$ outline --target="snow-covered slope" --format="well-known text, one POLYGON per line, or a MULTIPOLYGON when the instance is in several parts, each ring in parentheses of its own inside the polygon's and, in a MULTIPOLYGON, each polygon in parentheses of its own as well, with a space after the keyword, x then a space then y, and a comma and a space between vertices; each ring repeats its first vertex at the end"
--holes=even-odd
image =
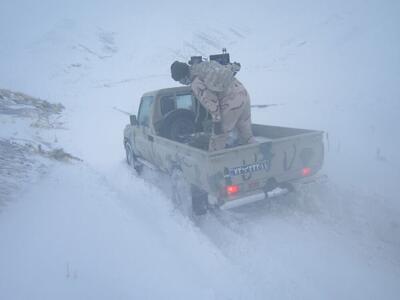
MULTIPOLYGON (((83 161, 51 162, 42 155, 34 161, 44 165, 32 185, 30 180, 20 181, 12 192, 14 200, 2 208, 0 215, 0 299, 105 299, 160 298, 231 299, 300 298, 397 299, 400 295, 400 207, 397 194, 400 170, 399 140, 396 131, 400 108, 400 20, 400 4, 396 1, 374 1, 360 0, 327 2, 322 1, 251 1, 237 5, 229 1, 205 1, 196 4, 185 1, 101 1, 35 2, 19 0, 2 2, 0 24, 0 88, 21 92, 65 106, 62 117, 65 129, 33 128, 21 118, 13 120, 0 113, 0 138, 6 141, 18 134, 37 146, 39 135, 47 144, 46 153, 59 147, 83 161), (174 60, 218 52, 226 46, 233 59, 241 62, 242 70, 238 75, 248 88, 254 104, 280 104, 264 109, 254 109, 252 118, 258 123, 321 129, 327 132, 325 173, 329 182, 303 191, 300 198, 289 197, 254 207, 209 217, 197 226, 175 211, 168 197, 168 180, 161 176, 147 180, 138 177, 125 165, 121 131, 129 119, 114 108, 136 113, 141 95, 144 91, 176 85, 169 77, 169 65, 174 60)), ((1 177, 11 178, 8 173, 0 172, 1 177)))

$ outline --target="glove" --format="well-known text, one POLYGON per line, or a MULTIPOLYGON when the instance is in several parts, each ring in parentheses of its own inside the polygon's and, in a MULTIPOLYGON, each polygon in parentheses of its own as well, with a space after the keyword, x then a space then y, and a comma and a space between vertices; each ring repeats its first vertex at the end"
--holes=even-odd
POLYGON ((220 122, 213 122, 213 131, 215 135, 219 135, 223 133, 222 128, 222 123, 220 122))

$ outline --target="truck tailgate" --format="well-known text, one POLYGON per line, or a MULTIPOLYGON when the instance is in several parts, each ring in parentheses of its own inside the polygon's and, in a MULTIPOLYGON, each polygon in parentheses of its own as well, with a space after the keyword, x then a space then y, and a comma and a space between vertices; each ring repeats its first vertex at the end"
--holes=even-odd
POLYGON ((210 153, 209 160, 209 174, 217 174, 215 180, 210 180, 211 189, 215 191, 219 197, 232 198, 253 194, 257 191, 267 191, 277 184, 289 182, 298 179, 315 174, 321 168, 324 154, 323 145, 323 132, 317 131, 261 125, 253 125, 253 131, 256 137, 257 143, 232 148, 210 153))

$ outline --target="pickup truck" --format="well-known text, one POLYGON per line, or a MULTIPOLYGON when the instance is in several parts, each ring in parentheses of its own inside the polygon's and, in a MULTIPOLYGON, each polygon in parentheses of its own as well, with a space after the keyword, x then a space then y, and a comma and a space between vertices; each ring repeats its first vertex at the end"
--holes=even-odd
POLYGON ((192 93, 190 87, 167 88, 145 93, 141 99, 138 115, 130 115, 130 123, 125 127, 123 141, 126 152, 126 161, 140 173, 144 165, 149 165, 176 178, 177 173, 190 187, 189 200, 194 215, 205 214, 209 208, 227 209, 262 200, 271 196, 278 191, 289 192, 293 190, 293 183, 299 182, 317 173, 322 167, 324 154, 323 135, 322 131, 252 124, 252 129, 257 143, 243 145, 235 144, 235 138, 225 149, 212 152, 208 151, 211 117, 192 93))

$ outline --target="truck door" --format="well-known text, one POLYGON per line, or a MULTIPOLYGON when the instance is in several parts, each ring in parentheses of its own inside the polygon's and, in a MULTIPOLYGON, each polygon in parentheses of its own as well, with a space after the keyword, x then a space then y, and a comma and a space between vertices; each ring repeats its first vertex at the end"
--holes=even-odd
POLYGON ((135 153, 146 160, 151 160, 152 155, 153 135, 150 128, 151 120, 151 113, 153 109, 154 100, 154 96, 145 96, 141 98, 141 103, 139 108, 138 117, 138 126, 134 127, 135 132, 134 136, 135 136, 134 144, 135 153))

